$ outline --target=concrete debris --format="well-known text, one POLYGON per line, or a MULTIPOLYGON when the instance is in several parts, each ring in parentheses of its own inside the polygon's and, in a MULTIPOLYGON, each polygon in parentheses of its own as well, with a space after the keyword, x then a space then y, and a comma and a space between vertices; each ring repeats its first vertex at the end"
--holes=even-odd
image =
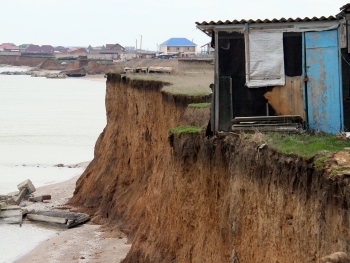
POLYGON ((41 202, 49 200, 51 200, 51 195, 41 195, 39 196, 31 197, 30 196, 28 200, 32 202, 41 202))
POLYGON ((39 212, 29 213, 27 215, 27 219, 32 221, 36 221, 53 224, 65 228, 70 228, 76 226, 76 225, 84 223, 90 220, 90 216, 86 214, 82 213, 69 212, 65 211, 37 211, 39 212))
POLYGON ((26 194, 27 190, 28 189, 24 188, 20 191, 19 195, 15 196, 12 197, 12 198, 15 203, 15 204, 19 205, 20 203, 23 199, 26 194))
POLYGON ((32 193, 36 191, 36 189, 33 184, 33 183, 28 179, 17 185, 17 187, 19 190, 19 192, 14 192, 9 194, 13 194, 8 202, 10 204, 14 204, 19 205, 24 198, 32 193))
POLYGON ((75 226, 86 222, 90 220, 90 216, 86 214, 66 211, 36 211, 30 208, 24 208, 29 203, 25 202, 21 203, 22 200, 26 199, 31 202, 45 202, 51 200, 51 195, 48 194, 35 196, 32 193, 36 191, 36 189, 31 181, 28 179, 23 182, 17 185, 19 191, 13 192, 6 195, 0 195, 0 224, 21 224, 24 217, 29 220, 51 224, 65 228, 70 228, 75 226))
POLYGON ((1 205, 0 208, 0 224, 22 224, 22 210, 20 206, 14 205, 6 206, 8 205, 1 205))
POLYGON ((36 189, 32 183, 29 179, 28 179, 23 182, 17 185, 17 187, 20 191, 24 188, 28 189, 27 190, 27 194, 30 194, 36 191, 36 189))

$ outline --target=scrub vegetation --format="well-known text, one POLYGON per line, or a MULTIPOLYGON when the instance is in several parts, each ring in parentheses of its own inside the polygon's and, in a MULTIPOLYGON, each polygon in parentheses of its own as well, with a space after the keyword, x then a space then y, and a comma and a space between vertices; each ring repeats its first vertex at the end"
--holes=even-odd
POLYGON ((194 126, 177 126, 179 127, 174 127, 168 130, 168 135, 179 135, 183 133, 196 133, 201 132, 203 128, 202 127, 194 126))

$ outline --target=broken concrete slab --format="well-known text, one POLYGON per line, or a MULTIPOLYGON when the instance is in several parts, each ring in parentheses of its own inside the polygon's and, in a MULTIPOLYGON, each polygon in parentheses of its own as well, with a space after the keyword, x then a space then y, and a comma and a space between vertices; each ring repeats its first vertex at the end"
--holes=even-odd
POLYGON ((27 190, 27 194, 30 194, 36 191, 36 189, 32 183, 28 178, 27 180, 26 180, 21 183, 17 185, 17 187, 20 191, 24 188, 28 189, 27 190))
POLYGON ((90 216, 86 214, 82 213, 78 213, 65 211, 38 211, 36 212, 27 214, 27 219, 34 221, 38 221, 41 222, 54 224, 64 228, 70 228, 76 226, 76 225, 84 223, 90 220, 90 216))
POLYGON ((39 196, 29 197, 29 199, 28 200, 32 202, 41 202, 49 200, 51 200, 51 195, 41 195, 39 196))
POLYGON ((48 223, 65 224, 67 223, 67 219, 65 218, 58 217, 46 215, 42 215, 33 213, 28 213, 26 218, 32 221, 39 221, 48 223))
POLYGON ((29 213, 33 213, 36 211, 33 209, 29 210, 25 208, 26 209, 22 209, 22 215, 24 216, 28 214, 29 213))
POLYGON ((19 223, 17 224, 22 224, 22 211, 21 207, 14 205, 10 205, 12 206, 1 206, 0 209, 0 224, 6 223, 9 224, 14 224, 19 223))
POLYGON ((15 196, 12 197, 13 200, 15 204, 19 205, 20 203, 23 199, 27 192, 27 188, 22 188, 20 191, 19 195, 15 196))

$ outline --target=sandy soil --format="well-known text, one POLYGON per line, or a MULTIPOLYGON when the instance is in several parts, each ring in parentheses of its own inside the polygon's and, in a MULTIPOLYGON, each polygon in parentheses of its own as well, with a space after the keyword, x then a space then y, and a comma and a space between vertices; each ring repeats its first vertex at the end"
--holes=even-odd
MULTIPOLYGON (((87 223, 86 224, 67 230, 58 230, 58 233, 39 245, 33 250, 15 261, 15 263, 30 262, 44 263, 51 262, 79 262, 83 263, 88 262, 95 263, 99 262, 103 263, 108 262, 119 262, 124 259, 132 244, 128 244, 126 239, 122 233, 118 234, 114 234, 102 232, 101 226, 87 223)), ((73 194, 76 182, 79 176, 77 176, 65 182, 45 186, 38 188, 34 195, 51 194, 52 201, 46 202, 39 202, 35 203, 24 201, 20 204, 28 209, 41 210, 67 209, 72 207, 64 205, 73 194)), ((81 163, 80 166, 86 167, 87 163, 81 163)), ((24 224, 30 224, 30 221, 24 221, 24 224)), ((48 227, 44 226, 36 224, 40 227, 48 227)))

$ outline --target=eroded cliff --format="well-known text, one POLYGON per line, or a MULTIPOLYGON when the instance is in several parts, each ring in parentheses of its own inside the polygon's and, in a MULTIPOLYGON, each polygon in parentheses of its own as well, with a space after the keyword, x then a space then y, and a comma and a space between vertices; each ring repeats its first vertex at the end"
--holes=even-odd
POLYGON ((124 262, 297 262, 317 262, 321 257, 336 251, 350 251, 348 178, 330 178, 325 172, 314 169, 313 161, 290 155, 282 154, 268 147, 257 151, 257 143, 237 135, 230 135, 207 138, 204 133, 173 135, 168 138, 167 130, 177 125, 189 102, 199 102, 210 98, 175 96, 161 92, 163 82, 126 79, 117 74, 109 74, 107 79, 106 100, 107 125, 96 142, 94 159, 78 181, 74 195, 70 202, 93 215, 93 222, 103 223, 112 228, 122 230, 132 243, 132 247, 124 262))

